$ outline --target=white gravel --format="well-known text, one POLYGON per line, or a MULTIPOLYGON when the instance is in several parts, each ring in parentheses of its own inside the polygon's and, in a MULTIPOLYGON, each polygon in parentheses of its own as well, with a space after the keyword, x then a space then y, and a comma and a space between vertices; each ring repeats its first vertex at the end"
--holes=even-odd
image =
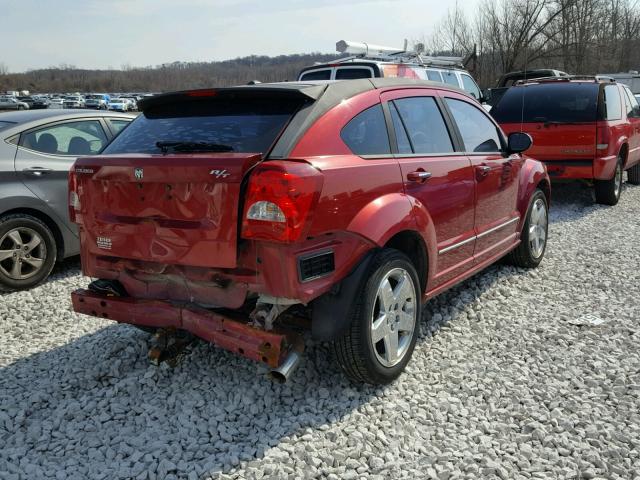
POLYGON ((600 478, 628 480, 640 477, 640 307, 640 188, 626 185, 621 204, 612 208, 591 205, 590 190, 577 184, 555 187, 549 249, 540 270, 527 272, 498 264, 429 303, 414 356, 406 374, 386 389, 350 385, 328 359, 328 346, 308 343, 304 362, 287 385, 272 384, 264 378, 265 368, 203 343, 175 369, 151 367, 146 360, 147 335, 133 328, 74 314, 70 311, 69 291, 88 282, 78 274, 78 261, 67 262, 47 284, 28 292, 0 295, 0 476, 3 480, 51 478, 104 479, 295 478, 435 478, 439 479, 600 478))

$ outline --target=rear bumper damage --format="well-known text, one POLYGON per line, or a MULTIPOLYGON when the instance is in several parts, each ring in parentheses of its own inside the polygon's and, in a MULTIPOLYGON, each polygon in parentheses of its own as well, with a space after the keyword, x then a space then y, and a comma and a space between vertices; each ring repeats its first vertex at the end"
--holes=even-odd
POLYGON ((79 313, 103 318, 129 324, 161 328, 173 328, 187 331, 224 349, 255 361, 262 362, 274 369, 286 364, 288 355, 301 351, 303 343, 301 336, 295 332, 279 330, 267 331, 251 326, 248 318, 237 318, 190 305, 178 304, 156 300, 137 299, 130 297, 119 297, 103 295, 80 288, 72 293, 73 310, 79 313))

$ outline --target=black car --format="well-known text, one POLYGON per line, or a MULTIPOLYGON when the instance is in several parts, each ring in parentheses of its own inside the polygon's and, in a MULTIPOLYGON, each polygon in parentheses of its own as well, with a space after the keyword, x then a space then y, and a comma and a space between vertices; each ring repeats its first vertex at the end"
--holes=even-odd
POLYGON ((30 109, 44 109, 49 107, 50 102, 46 98, 30 96, 19 96, 18 100, 28 104, 30 109))

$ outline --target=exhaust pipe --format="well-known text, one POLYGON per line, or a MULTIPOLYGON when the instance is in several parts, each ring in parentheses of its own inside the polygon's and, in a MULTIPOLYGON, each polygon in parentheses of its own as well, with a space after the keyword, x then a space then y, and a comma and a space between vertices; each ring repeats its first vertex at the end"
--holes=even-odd
POLYGON ((298 365, 302 357, 303 350, 304 346, 302 341, 297 341, 284 360, 281 365, 269 372, 268 377, 274 382, 282 384, 287 382, 291 375, 298 365))

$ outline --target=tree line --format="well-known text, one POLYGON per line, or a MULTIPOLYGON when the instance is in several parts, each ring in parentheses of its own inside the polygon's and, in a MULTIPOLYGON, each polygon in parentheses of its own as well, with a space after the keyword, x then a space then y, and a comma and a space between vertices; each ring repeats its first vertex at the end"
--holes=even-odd
POLYGON ((419 39, 431 54, 468 55, 475 52, 473 59, 468 65, 481 85, 491 87, 502 74, 511 71, 538 68, 552 68, 578 75, 592 75, 602 73, 614 73, 640 69, 640 10, 638 0, 483 0, 472 12, 464 11, 457 5, 438 23, 430 36, 419 39))
MULTIPOLYGON (((415 40, 413 44, 424 43, 427 53, 471 57, 467 67, 483 87, 492 86, 501 75, 509 71, 538 68, 554 68, 573 74, 589 74, 621 72, 640 68, 640 0, 483 0, 471 12, 456 5, 436 24, 432 34, 415 40)), ((339 58, 337 54, 314 53, 276 56, 252 56, 217 62, 175 62, 152 67, 99 70, 78 69, 70 65, 11 74, 0 61, 0 91, 25 89, 35 92, 103 91, 108 92, 154 92, 194 88, 243 84, 255 79, 264 82, 295 79, 299 69, 317 62, 327 62, 339 58)))

